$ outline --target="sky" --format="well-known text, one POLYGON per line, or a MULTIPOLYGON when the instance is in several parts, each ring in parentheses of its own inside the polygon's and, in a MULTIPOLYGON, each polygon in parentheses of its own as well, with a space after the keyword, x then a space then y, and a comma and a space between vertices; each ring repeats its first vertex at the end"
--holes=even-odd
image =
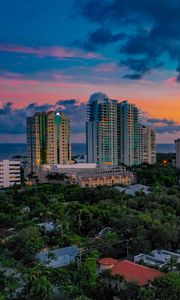
POLYGON ((0 143, 22 143, 26 141, 25 119, 36 112, 52 110, 62 110, 71 118, 72 136, 72 142, 85 142, 85 131, 86 105, 90 95, 96 92, 106 93, 110 98, 120 101, 126 100, 137 105, 140 110, 140 116, 144 124, 149 124, 155 127, 157 134, 157 143, 173 143, 176 138, 180 136, 180 0, 165 0, 161 1, 153 0, 63 0, 27 0, 7 0, 0 2, 0 143))

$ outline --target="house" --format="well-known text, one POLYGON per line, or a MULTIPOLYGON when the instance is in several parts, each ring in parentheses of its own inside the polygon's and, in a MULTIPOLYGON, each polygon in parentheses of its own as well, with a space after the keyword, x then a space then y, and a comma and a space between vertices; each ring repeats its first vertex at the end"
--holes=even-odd
POLYGON ((136 194, 136 193, 140 193, 142 192, 147 195, 151 192, 149 191, 150 187, 145 185, 139 184, 132 184, 134 185, 130 185, 128 188, 122 187, 115 187, 119 192, 123 192, 128 195, 133 196, 137 195, 136 194))
POLYGON ((152 256, 164 263, 169 263, 172 258, 175 258, 179 264, 180 260, 180 254, 166 250, 162 250, 164 249, 160 250, 153 250, 151 253, 152 256))
POLYGON ((36 259, 38 260, 44 265, 48 267, 57 268, 66 266, 75 261, 76 256, 80 253, 80 249, 75 245, 67 247, 53 250, 46 249, 41 251, 36 255, 36 259))
POLYGON ((141 262, 148 266, 157 267, 161 268, 165 266, 165 263, 161 260, 157 259, 157 258, 150 255, 145 254, 141 253, 135 256, 134 257, 134 262, 137 263, 141 263, 141 262))
POLYGON ((102 237, 106 235, 107 234, 112 232, 112 228, 110 227, 106 227, 102 229, 97 235, 98 237, 102 237))
MULTIPOLYGON (((121 260, 123 261, 118 261, 110 268, 112 276, 118 275, 123 277, 125 282, 129 282, 132 281, 136 282, 139 286, 143 286, 147 285, 157 277, 161 276, 164 274, 163 273, 157 270, 143 266, 127 260, 121 260)), ((100 268, 102 268, 101 263, 104 264, 104 261, 99 260, 100 266, 100 268)))
POLYGON ((125 281, 135 281, 138 285, 143 286, 148 284, 155 279, 155 278, 164 275, 161 272, 154 269, 150 268, 131 262, 127 260, 121 260, 123 261, 118 261, 116 265, 112 268, 111 273, 112 271, 112 275, 120 275, 124 277, 125 281))
POLYGON ((99 266, 100 264, 100 271, 108 270, 113 268, 117 262, 118 261, 112 258, 102 258, 98 260, 99 266))
POLYGON ((45 232, 51 232, 55 230, 56 229, 60 229, 60 225, 56 225, 54 222, 50 221, 51 222, 45 222, 37 224, 39 226, 43 229, 44 229, 45 232))

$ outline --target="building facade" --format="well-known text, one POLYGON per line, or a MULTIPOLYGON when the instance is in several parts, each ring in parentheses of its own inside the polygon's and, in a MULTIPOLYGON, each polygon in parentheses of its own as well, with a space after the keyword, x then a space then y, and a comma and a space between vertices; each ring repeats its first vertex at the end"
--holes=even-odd
POLYGON ((180 169, 180 137, 179 139, 175 140, 176 154, 176 168, 180 169))
POLYGON ((137 107, 133 104, 129 104, 128 101, 124 101, 118 104, 117 120, 118 134, 118 164, 124 164, 128 166, 137 165, 141 163, 141 155, 140 144, 141 146, 139 133, 138 129, 139 123, 138 117, 139 119, 139 112, 137 107))
POLYGON ((20 161, 16 161, 5 160, 1 161, 0 162, 0 188, 5 188, 11 186, 12 186, 15 184, 21 184, 21 180, 20 165, 20 161))
POLYGON ((92 187, 94 188, 98 186, 112 186, 120 184, 125 186, 130 185, 136 182, 136 176, 132 172, 128 172, 124 166, 107 166, 103 167, 98 167, 85 172, 82 171, 77 173, 77 184, 81 186, 82 187, 92 187))
POLYGON ((126 100, 118 104, 117 100, 110 100, 107 95, 100 93, 96 93, 91 96, 88 105, 87 114, 86 133, 87 155, 87 161, 90 163, 97 163, 97 165, 111 165, 115 166, 123 164, 127 166, 139 165, 145 162, 153 165, 156 161, 155 131, 149 126, 142 126, 139 122, 139 111, 135 104, 131 104, 126 100))
POLYGON ((47 113, 44 112, 35 114, 34 116, 27 118, 27 148, 28 172, 34 172, 39 166, 47 163, 50 164, 61 164, 65 163, 71 159, 71 142, 70 121, 63 113, 51 111, 47 113))
POLYGON ((87 155, 87 159, 88 163, 96 163, 99 165, 118 165, 117 156, 117 101, 109 99, 107 95, 99 93, 91 95, 87 108, 87 114, 86 133, 87 155))
POLYGON ((146 126, 140 125, 140 131, 141 149, 141 162, 144 163, 151 164, 151 165, 156 163, 156 148, 155 133, 154 129, 150 126, 146 126))

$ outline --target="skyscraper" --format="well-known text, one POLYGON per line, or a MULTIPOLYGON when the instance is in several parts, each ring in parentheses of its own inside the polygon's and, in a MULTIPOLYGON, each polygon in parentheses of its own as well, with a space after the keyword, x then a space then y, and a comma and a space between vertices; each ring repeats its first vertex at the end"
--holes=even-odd
POLYGON ((141 163, 146 163, 150 165, 152 165, 156 163, 156 146, 155 133, 154 129, 150 126, 139 125, 139 129, 140 143, 140 157, 141 163))
POLYGON ((41 113, 37 113, 33 116, 27 118, 27 145, 28 167, 28 172, 34 172, 37 167, 43 164, 61 164, 65 163, 71 159, 71 140, 70 125, 70 121, 63 113, 51 111, 47 113, 43 112, 41 113))
POLYGON ((109 99, 108 96, 102 93, 95 93, 90 97, 89 102, 87 108, 86 136, 87 150, 87 161, 90 163, 96 163, 99 165, 117 165, 118 161, 117 160, 117 101, 109 99))
POLYGON ((129 104, 128 101, 123 101, 117 105, 117 124, 118 140, 117 138, 118 146, 118 164, 124 164, 128 166, 137 165, 141 163, 140 154, 140 140, 139 131, 138 108, 133 104, 129 104))
POLYGON ((126 100, 118 104, 117 100, 112 100, 108 98, 108 96, 102 93, 95 93, 90 97, 87 108, 86 136, 87 152, 87 161, 91 163, 96 163, 99 165, 119 165, 124 164, 128 166, 138 165, 145 162, 153 165, 156 161, 155 131, 149 126, 142 126, 139 122, 139 111, 135 104, 131 104, 126 100))
POLYGON ((180 169, 180 140, 179 137, 176 141, 175 139, 176 153, 176 168, 180 169))
POLYGON ((146 126, 140 125, 140 129, 141 147, 141 161, 142 163, 155 164, 156 162, 156 146, 155 137, 155 133, 154 129, 150 126, 146 126))

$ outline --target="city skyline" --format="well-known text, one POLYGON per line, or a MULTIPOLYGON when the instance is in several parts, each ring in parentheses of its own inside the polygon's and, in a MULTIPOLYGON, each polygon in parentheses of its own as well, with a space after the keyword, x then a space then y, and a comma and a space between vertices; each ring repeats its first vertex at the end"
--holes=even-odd
POLYGON ((116 99, 120 102, 127 100, 140 108, 143 121, 155 127, 157 134, 157 143, 173 143, 180 135, 180 108, 179 93, 180 89, 179 30, 180 2, 167 0, 163 3, 158 3, 154 0, 149 3, 141 0, 136 3, 132 0, 123 1, 107 0, 102 2, 95 0, 78 1, 71 0, 60 2, 55 0, 51 3, 45 0, 23 2, 25 1, 16 0, 11 3, 5 2, 1 4, 0 17, 0 132, 0 142, 26 142, 25 127, 25 118, 37 112, 53 110, 62 110, 72 121, 72 142, 85 142, 85 131, 86 105, 91 94, 98 92, 102 92, 108 95, 110 99, 116 99))
POLYGON ((87 107, 86 137, 87 153, 87 163, 95 163, 98 165, 119 165, 123 164, 127 166, 138 165, 143 164, 141 163, 155 164, 156 160, 156 135, 154 129, 149 126, 142 125, 139 116, 140 112, 137 106, 126 101, 119 103, 115 100, 108 98, 107 94, 99 93, 94 93, 90 98, 87 107))

